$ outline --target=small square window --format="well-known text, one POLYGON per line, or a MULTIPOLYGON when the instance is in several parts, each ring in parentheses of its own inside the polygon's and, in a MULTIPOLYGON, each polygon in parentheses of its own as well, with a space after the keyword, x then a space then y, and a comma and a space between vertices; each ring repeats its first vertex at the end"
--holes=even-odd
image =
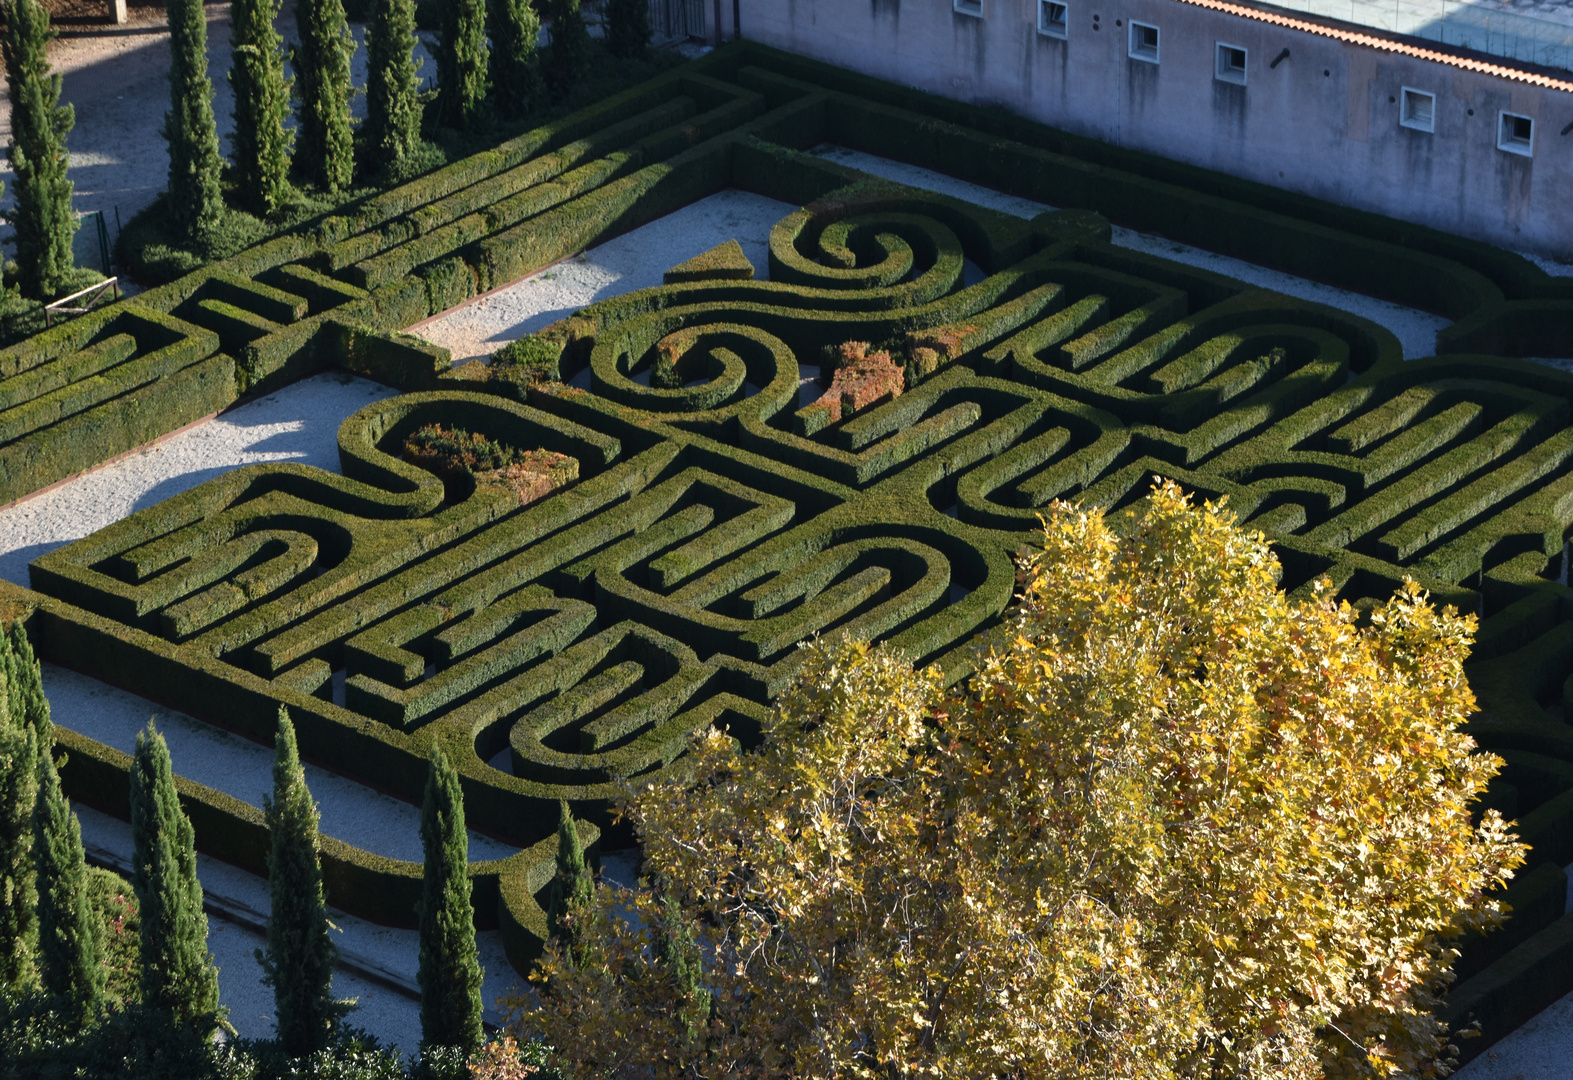
POLYGON ((1242 85, 1246 83, 1247 49, 1219 42, 1216 47, 1215 77, 1220 81, 1242 85))
POLYGON ((1068 4, 1051 0, 1038 0, 1038 31, 1041 35, 1063 39, 1068 38, 1068 4))
POLYGON ((1502 111, 1499 120, 1499 128, 1498 149, 1523 156, 1532 156, 1533 144, 1533 120, 1528 117, 1502 111))
POLYGON ((983 16, 983 0, 953 0, 953 7, 956 12, 980 18, 983 16))
POLYGON ((1155 64, 1159 62, 1159 29, 1155 26, 1132 21, 1129 25, 1129 54, 1131 58, 1155 64))
POLYGON ((1434 132, 1435 112, 1435 95, 1406 87, 1402 89, 1400 123, 1403 127, 1430 133, 1434 132))

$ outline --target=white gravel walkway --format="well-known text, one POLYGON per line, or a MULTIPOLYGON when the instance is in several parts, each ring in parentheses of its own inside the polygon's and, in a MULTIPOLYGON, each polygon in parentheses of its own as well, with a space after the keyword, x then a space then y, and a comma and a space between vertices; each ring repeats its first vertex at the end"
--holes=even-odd
POLYGON ((313 377, 232 409, 217 418, 27 500, 0 509, 0 577, 28 586, 27 564, 36 557, 242 464, 288 460, 338 471, 337 430, 341 421, 362 406, 398 393, 395 388, 337 373, 313 377))
POLYGON ((667 216, 411 327, 409 332, 451 349, 455 366, 473 359, 484 359, 506 343, 533 332, 598 300, 661 284, 665 271, 730 239, 737 238, 760 279, 768 277, 768 239, 771 227, 797 207, 748 192, 730 189, 698 201, 667 216))

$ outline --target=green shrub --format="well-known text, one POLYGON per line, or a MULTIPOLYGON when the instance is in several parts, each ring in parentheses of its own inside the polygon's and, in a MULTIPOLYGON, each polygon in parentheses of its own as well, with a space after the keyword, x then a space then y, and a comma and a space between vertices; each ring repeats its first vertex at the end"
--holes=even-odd
POLYGON ((169 177, 165 201, 172 234, 184 241, 204 242, 218 228, 224 211, 220 179, 222 164, 212 106, 213 87, 208 76, 206 20, 200 0, 170 0, 167 7, 171 39, 170 93, 172 106, 164 128, 169 154, 169 177))

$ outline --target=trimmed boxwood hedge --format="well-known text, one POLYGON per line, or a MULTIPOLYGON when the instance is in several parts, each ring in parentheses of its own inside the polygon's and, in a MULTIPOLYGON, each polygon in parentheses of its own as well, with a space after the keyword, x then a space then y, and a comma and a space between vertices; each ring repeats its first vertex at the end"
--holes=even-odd
MULTIPOLYGON (((1515 916, 1500 934, 1466 943, 1449 1015, 1482 1019, 1486 1046, 1539 1002, 1573 988, 1563 907, 1573 846, 1573 740, 1558 712, 1573 705, 1573 600, 1561 562, 1573 517, 1573 377, 1516 358, 1573 354, 1573 290, 1511 253, 1081 139, 743 43, 327 219, 0 352, 0 497, 16 498, 258 391, 334 366, 408 390, 352 416, 339 430, 342 476, 283 462, 234 470, 34 561, 30 590, 0 585, 0 599, 25 611, 41 654, 263 742, 285 704, 309 759, 414 802, 434 744, 460 765, 469 823, 520 848, 510 860, 475 864, 479 921, 504 927, 514 963, 528 965, 546 929, 536 896, 549 880, 558 799, 611 848, 632 841, 608 802, 627 782, 681 768, 688 737, 712 726, 752 743, 773 698, 795 677, 797 642, 836 629, 882 640, 960 680, 972 665, 971 642, 1011 601, 1014 554, 1056 497, 1128 509, 1160 474, 1229 505, 1274 540, 1290 590, 1325 576, 1352 602, 1372 604, 1412 575, 1443 601, 1483 614, 1472 677, 1483 707, 1470 730, 1508 763, 1488 800, 1518 818, 1536 866, 1506 894, 1515 916), (771 231, 767 266, 750 269, 734 244, 673 267, 664 284, 602 301, 455 372, 445 351, 398 332, 434 314, 729 186, 797 205, 771 231), (1433 358, 1406 361, 1394 335, 1368 320, 1111 244, 1110 220, 1454 317, 1433 358), (433 422, 575 459, 578 481, 527 506, 499 486, 430 473, 401 458, 404 437, 433 422), (890 156, 1063 208, 1025 220, 862 174, 811 152, 826 141, 890 156), (902 392, 839 417, 811 408, 848 341, 890 353, 903 368, 902 392)), ((383 922, 409 923, 414 869, 330 843, 327 874, 332 902, 383 922)), ((265 841, 255 809, 189 784, 182 789, 204 848, 254 869, 265 841)), ((125 761, 65 732, 74 794, 120 813, 125 761)))

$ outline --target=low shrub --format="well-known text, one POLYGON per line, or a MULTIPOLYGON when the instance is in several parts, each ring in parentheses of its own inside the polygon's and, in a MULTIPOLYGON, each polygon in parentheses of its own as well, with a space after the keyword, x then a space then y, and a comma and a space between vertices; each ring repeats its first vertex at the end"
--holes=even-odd
POLYGON ((433 424, 418 429, 404 441, 403 458, 450 481, 460 474, 468 474, 480 485, 504 489, 516 496, 521 505, 537 500, 578 479, 578 461, 572 457, 543 449, 523 450, 492 440, 479 433, 433 424))

